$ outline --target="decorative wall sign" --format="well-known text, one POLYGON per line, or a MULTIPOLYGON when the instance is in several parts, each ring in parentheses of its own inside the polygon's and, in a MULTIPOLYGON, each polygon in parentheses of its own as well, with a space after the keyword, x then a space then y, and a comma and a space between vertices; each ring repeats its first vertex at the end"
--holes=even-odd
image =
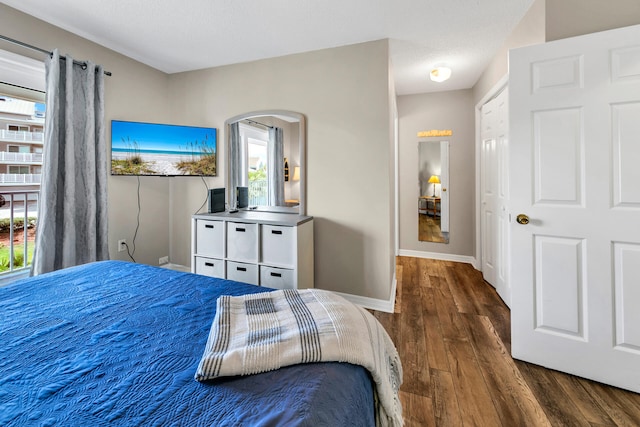
POLYGON ((452 130, 430 130, 426 131, 421 131, 417 133, 418 138, 419 137, 437 137, 448 136, 452 136, 452 130))

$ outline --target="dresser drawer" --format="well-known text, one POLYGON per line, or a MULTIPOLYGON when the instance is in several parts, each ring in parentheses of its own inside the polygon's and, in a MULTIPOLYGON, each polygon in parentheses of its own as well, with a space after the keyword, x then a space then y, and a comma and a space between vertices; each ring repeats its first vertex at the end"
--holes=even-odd
POLYGON ((195 273, 198 274, 212 277, 223 278, 225 277, 224 267, 225 265, 224 261, 220 259, 209 258, 197 256, 195 259, 195 273))
POLYGON ((254 263, 258 263, 258 224, 252 223, 227 222, 227 258, 234 261, 254 263))
POLYGON ((260 266, 260 285, 262 286, 280 289, 296 289, 295 277, 294 270, 264 266, 260 266))
POLYGON ((259 285, 258 270, 258 266, 255 264, 250 264, 228 261, 227 260, 226 267, 227 275, 227 279, 251 284, 255 285, 259 285))
POLYGON ((296 228, 285 226, 261 225, 261 245, 262 263, 275 266, 290 268, 294 268, 296 263, 296 228))
POLYGON ((218 258, 224 258, 224 221, 202 220, 197 220, 196 227, 196 254, 206 256, 218 258))

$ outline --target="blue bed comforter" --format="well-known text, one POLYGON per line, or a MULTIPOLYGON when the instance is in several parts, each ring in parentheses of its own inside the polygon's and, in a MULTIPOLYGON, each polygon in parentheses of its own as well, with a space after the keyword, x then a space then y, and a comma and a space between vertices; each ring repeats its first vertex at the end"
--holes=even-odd
POLYGON ((265 291, 260 287, 124 262, 106 261, 72 268, 20 281, 0 289, 0 426, 166 426, 359 426, 374 426, 372 389, 369 375, 364 368, 347 364, 329 363, 298 365, 252 376, 228 378, 202 384, 194 380, 194 374, 204 349, 219 295, 237 295, 265 291))

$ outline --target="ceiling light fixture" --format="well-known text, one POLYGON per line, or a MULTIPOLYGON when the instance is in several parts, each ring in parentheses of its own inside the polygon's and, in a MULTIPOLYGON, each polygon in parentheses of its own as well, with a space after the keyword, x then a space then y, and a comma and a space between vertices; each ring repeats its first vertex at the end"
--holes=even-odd
POLYGON ((451 68, 443 66, 438 66, 431 70, 430 75, 430 79, 433 81, 437 82, 441 82, 445 81, 450 78, 452 72, 451 68))

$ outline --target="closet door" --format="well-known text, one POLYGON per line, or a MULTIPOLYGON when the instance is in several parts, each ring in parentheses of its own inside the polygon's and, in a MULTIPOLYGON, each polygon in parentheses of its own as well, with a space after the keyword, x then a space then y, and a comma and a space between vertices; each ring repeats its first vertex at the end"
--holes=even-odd
POLYGON ((504 90, 484 105, 481 111, 481 224, 482 246, 482 269, 484 279, 495 287, 498 293, 507 305, 510 305, 510 291, 507 271, 509 252, 508 167, 508 88, 504 90))

